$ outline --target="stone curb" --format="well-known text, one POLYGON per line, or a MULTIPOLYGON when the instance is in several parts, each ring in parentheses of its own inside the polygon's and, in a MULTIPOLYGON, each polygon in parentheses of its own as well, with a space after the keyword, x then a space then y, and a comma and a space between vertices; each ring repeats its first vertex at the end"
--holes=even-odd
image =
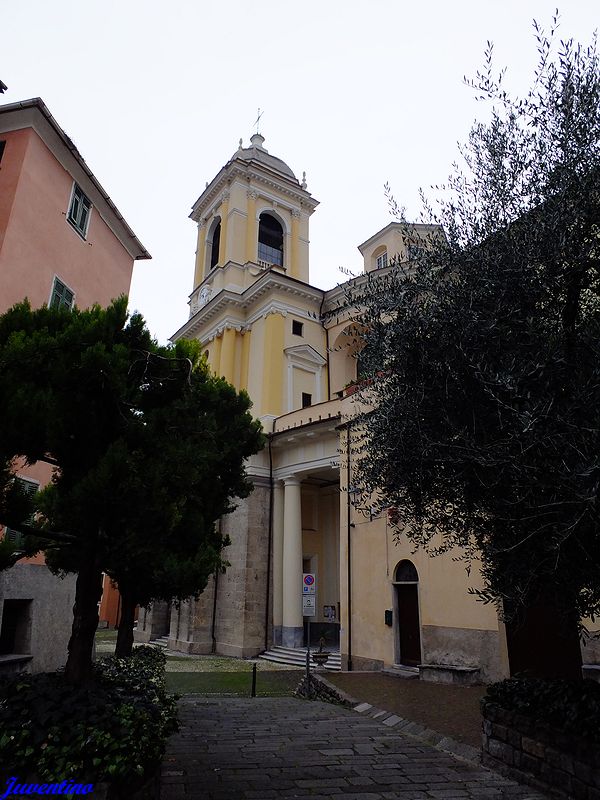
POLYGON ((414 722, 403 718, 393 712, 377 708, 368 703, 360 701, 337 687, 320 674, 311 673, 311 679, 322 683, 328 690, 337 694, 343 704, 360 714, 374 719, 383 724, 423 741, 432 746, 456 756, 477 766, 482 766, 481 750, 466 744, 414 722))

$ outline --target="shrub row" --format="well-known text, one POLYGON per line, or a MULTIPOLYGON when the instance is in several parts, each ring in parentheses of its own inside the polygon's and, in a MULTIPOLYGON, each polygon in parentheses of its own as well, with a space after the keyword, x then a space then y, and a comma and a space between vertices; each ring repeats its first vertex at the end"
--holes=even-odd
POLYGON ((566 734, 600 743, 600 684, 592 681, 571 682, 562 680, 548 681, 529 678, 512 678, 489 686, 486 694, 482 700, 482 711, 485 716, 485 710, 488 704, 493 704, 513 712, 535 719, 537 723, 542 723, 561 730, 566 734))
POLYGON ((84 687, 74 687, 65 682, 63 673, 21 675, 0 682, 0 764, 6 775, 34 778, 42 782, 56 782, 72 779, 85 783, 105 781, 116 787, 127 786, 132 792, 161 761, 167 737, 176 730, 176 698, 166 694, 164 675, 165 655, 154 647, 138 647, 128 659, 108 658, 96 663, 93 682, 84 687))

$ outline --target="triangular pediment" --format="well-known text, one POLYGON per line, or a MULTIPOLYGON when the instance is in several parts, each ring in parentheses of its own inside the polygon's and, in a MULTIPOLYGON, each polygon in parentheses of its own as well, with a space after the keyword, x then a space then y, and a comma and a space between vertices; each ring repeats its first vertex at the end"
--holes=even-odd
POLYGON ((309 363, 314 366, 323 367, 326 363, 326 359, 322 356, 311 346, 307 344, 303 344, 285 348, 284 351, 287 357, 292 361, 309 363))

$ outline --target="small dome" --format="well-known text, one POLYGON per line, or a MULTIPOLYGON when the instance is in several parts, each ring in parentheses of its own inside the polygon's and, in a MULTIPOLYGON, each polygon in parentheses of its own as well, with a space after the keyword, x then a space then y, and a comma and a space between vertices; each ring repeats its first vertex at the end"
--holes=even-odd
POLYGON ((233 157, 239 159, 250 161, 255 160, 262 163, 272 169, 296 181, 297 180, 293 172, 287 164, 282 160, 272 155, 263 147, 264 137, 260 134, 256 133, 251 138, 251 146, 247 148, 240 147, 236 152, 233 157))

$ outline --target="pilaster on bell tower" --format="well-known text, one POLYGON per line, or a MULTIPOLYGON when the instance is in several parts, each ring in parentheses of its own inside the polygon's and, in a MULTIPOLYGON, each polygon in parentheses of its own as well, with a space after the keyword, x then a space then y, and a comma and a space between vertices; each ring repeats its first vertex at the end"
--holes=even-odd
POLYGON ((192 315, 215 292, 227 287, 247 288, 266 270, 274 270, 306 283, 309 279, 309 218, 318 204, 307 190, 305 176, 300 183, 288 165, 280 159, 270 154, 264 146, 264 137, 257 133, 252 136, 249 148, 239 147, 230 160, 207 186, 194 205, 190 217, 198 224, 198 233, 193 290, 190 303, 192 315))

